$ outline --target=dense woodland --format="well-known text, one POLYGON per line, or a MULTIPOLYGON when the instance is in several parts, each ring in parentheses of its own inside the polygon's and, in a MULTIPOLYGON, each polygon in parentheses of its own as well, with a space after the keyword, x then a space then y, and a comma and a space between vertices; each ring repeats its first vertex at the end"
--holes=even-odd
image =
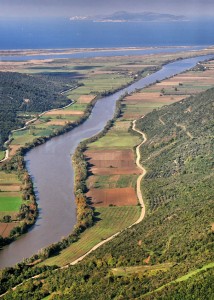
POLYGON ((71 102, 64 95, 60 93, 75 86, 77 84, 71 78, 69 82, 67 78, 62 76, 60 80, 54 76, 34 75, 28 75, 10 72, 0 72, 0 150, 3 150, 3 144, 8 138, 10 131, 21 127, 30 115, 29 113, 39 113, 54 108, 62 107, 71 102))
MULTIPOLYGON (((43 274, 41 278, 31 280, 3 297, 5 299, 41 299, 50 294, 52 299, 174 299, 188 299, 212 300, 214 295, 213 284, 214 275, 213 268, 213 199, 214 192, 213 179, 213 159, 214 155, 213 142, 213 132, 214 88, 204 93, 154 111, 138 121, 138 127, 147 134, 148 140, 142 147, 142 162, 148 172, 142 184, 142 188, 147 209, 145 218, 143 222, 127 230, 110 242, 98 249, 78 265, 54 272, 50 270, 43 274), (141 266, 143 271, 127 273, 128 267, 141 266), (111 268, 122 267, 123 273, 116 276, 111 268), (151 266, 161 266, 156 271, 148 269, 151 266), (188 277, 192 271, 197 271, 192 277, 188 277), (166 266, 161 270, 162 263, 166 266), (147 272, 143 267, 147 266, 147 272)), ((9 268, 3 271, 1 286, 7 288, 23 280, 23 276, 28 277, 32 267, 19 265, 15 268, 9 268)), ((31 272, 38 272, 36 267, 31 272)))

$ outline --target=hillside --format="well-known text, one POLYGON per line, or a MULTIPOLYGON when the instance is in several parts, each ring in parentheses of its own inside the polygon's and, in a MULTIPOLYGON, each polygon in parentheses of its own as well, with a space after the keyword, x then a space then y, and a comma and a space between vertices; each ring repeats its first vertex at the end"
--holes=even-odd
POLYGON ((2 150, 4 142, 6 141, 11 130, 16 129, 22 125, 23 125, 27 118, 31 118, 31 114, 27 117, 27 113, 37 113, 45 111, 50 109, 64 106, 70 102, 66 97, 60 94, 61 91, 71 88, 74 84, 71 79, 70 84, 67 84, 67 80, 58 80, 53 77, 47 76, 37 76, 8 72, 0 72, 0 108, 1 106, 0 115, 0 150, 2 150))
MULTIPOLYGON (((213 202, 214 189, 213 182, 213 132, 214 88, 208 91, 154 111, 138 121, 137 127, 146 133, 148 139, 142 148, 142 163, 148 171, 143 183, 142 188, 147 205, 146 218, 142 223, 124 232, 116 238, 99 249, 78 265, 70 267, 60 271, 44 274, 43 279, 28 281, 13 292, 13 299, 38 299, 51 294, 50 299, 198 299, 212 299, 213 291, 212 285, 213 279, 213 202)), ((8 293, 3 299, 11 299, 11 293, 8 293)), ((8 278, 13 277, 5 271, 4 276, 8 278)), ((23 277, 25 271, 20 270, 23 277)))

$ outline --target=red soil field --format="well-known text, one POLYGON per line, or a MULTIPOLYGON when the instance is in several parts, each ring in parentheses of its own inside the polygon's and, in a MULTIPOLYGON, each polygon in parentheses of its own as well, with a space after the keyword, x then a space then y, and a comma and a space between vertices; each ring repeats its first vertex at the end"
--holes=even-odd
POLYGON ((179 101, 185 98, 187 96, 179 95, 164 95, 160 96, 160 90, 159 92, 160 87, 157 87, 158 91, 156 92, 151 92, 137 93, 132 95, 125 98, 125 101, 130 102, 133 104, 136 103, 145 103, 143 102, 150 103, 155 103, 159 102, 162 103, 166 103, 166 104, 172 101, 174 102, 179 101))
POLYGON ((96 98, 96 96, 94 95, 83 95, 78 98, 78 103, 84 104, 85 102, 86 104, 91 102, 92 100, 96 98))
POLYGON ((10 150, 9 153, 9 157, 11 157, 16 154, 16 153, 21 146, 22 145, 11 145, 9 146, 10 150))
POLYGON ((16 223, 2 223, 4 222, 0 223, 0 235, 4 238, 9 236, 10 235, 10 231, 14 228, 18 226, 18 224, 16 223))
POLYGON ((115 188, 113 189, 92 189, 87 193, 87 197, 90 197, 93 205, 97 207, 100 206, 107 206, 111 205, 122 206, 137 205, 138 202, 136 194, 134 188, 115 188))
POLYGON ((52 110, 54 111, 47 112, 45 115, 45 116, 50 115, 81 115, 85 113, 83 111, 79 111, 65 110, 52 110))
POLYGON ((136 166, 135 163, 134 154, 132 150, 100 150, 96 151, 90 150, 85 152, 85 154, 89 160, 89 163, 92 165, 91 170, 93 174, 105 175, 114 174, 139 174, 140 172, 136 166))

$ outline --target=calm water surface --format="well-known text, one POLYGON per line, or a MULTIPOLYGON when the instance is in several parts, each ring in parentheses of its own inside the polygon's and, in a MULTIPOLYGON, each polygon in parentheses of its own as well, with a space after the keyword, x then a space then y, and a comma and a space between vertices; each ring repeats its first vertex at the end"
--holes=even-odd
POLYGON ((43 145, 37 147, 28 152, 25 158, 28 170, 33 179, 40 213, 37 221, 30 231, 11 244, 5 247, 0 252, 0 268, 11 266, 36 253, 42 248, 60 240, 63 236, 67 236, 72 230, 76 222, 76 209, 74 201, 74 193, 73 189, 74 173, 71 161, 71 156, 74 152, 77 146, 83 139, 91 137, 101 131, 104 127, 107 121, 113 117, 116 102, 120 96, 126 92, 130 93, 137 88, 142 88, 154 82, 184 71, 193 67, 200 61, 214 56, 202 56, 194 58, 187 59, 168 64, 159 71, 149 76, 110 96, 100 99, 96 104, 89 119, 84 123, 68 133, 52 139, 43 145))

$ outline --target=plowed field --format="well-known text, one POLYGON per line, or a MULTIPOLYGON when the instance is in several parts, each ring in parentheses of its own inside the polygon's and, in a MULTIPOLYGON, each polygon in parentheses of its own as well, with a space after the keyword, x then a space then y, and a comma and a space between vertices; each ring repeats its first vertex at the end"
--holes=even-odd
POLYGON ((91 102, 92 100, 96 98, 96 96, 94 95, 83 95, 78 98, 78 102, 82 104, 85 103, 86 103, 86 104, 91 102))
POLYGON ((137 205, 138 201, 137 200, 136 192, 135 192, 134 188, 115 188, 113 189, 91 189, 87 194, 88 197, 90 197, 93 204, 93 206, 107 206, 111 205, 120 206, 124 206, 137 205))
POLYGON ((0 223, 0 235, 4 238, 9 236, 10 235, 10 231, 14 228, 17 227, 17 223, 0 223))
POLYGON ((110 174, 139 174, 139 171, 134 162, 134 155, 132 150, 104 150, 96 151, 90 150, 85 152, 85 153, 89 160, 89 163, 92 165, 91 170, 93 174, 107 175, 110 174))

